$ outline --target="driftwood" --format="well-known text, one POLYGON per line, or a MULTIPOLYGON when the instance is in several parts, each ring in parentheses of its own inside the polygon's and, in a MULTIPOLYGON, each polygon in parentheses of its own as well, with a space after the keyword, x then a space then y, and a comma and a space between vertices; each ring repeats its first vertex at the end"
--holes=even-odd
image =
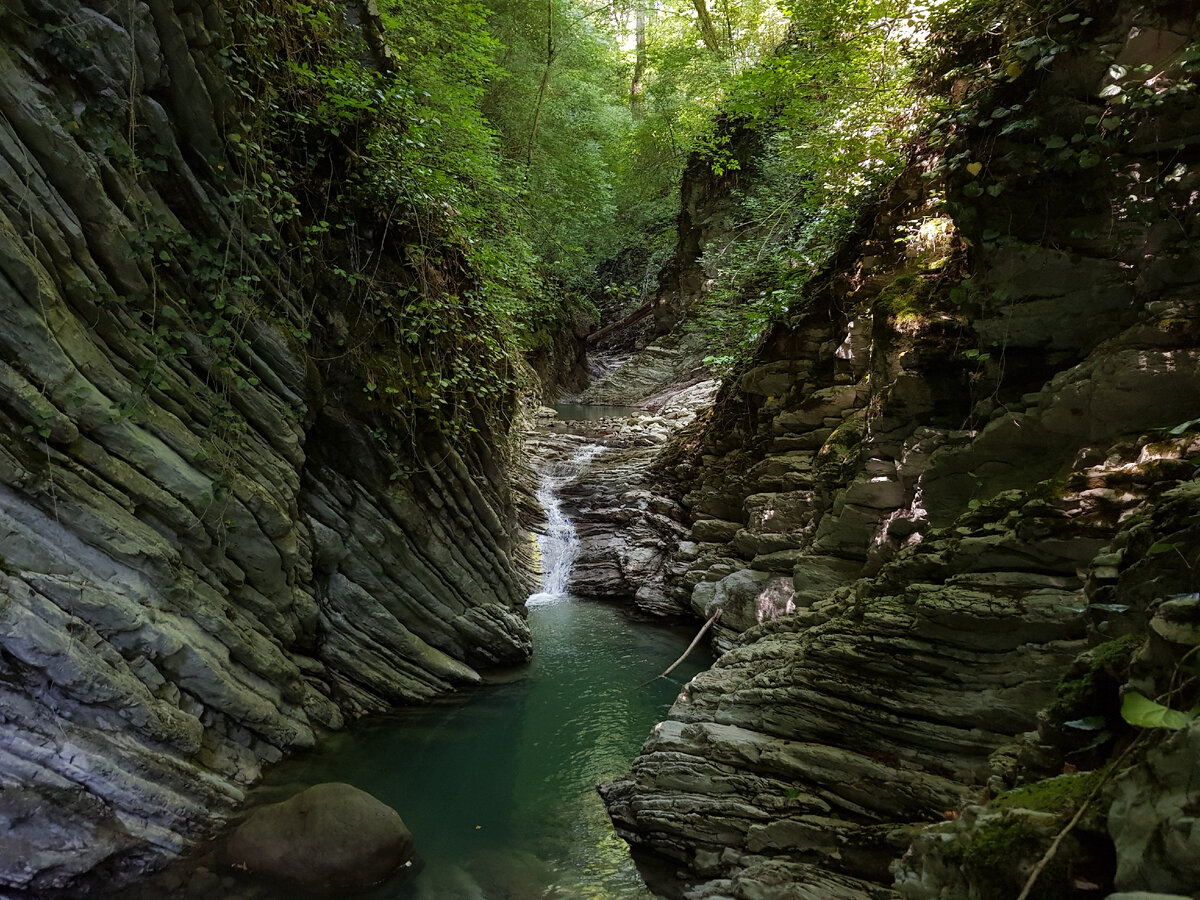
POLYGON ((704 624, 681 656, 665 670, 657 676, 638 686, 642 688, 660 678, 664 678, 677 667, 686 659, 699 643, 703 636, 721 615, 722 610, 718 608, 704 624))

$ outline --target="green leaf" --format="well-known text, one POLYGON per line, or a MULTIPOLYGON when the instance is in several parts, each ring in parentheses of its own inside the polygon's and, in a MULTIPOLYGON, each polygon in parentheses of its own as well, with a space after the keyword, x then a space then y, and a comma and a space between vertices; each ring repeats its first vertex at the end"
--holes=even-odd
POLYGON ((1174 550, 1183 545, 1180 541, 1171 542, 1163 541, 1157 541, 1150 546, 1147 551, 1147 555, 1156 555, 1174 550))
POLYGON ((1112 739, 1112 732, 1107 729, 1103 729, 1094 733, 1093 739, 1083 746, 1079 748, 1077 752, 1083 753, 1100 747, 1107 742, 1112 739))
POLYGON ((1147 698, 1139 693, 1130 691, 1124 695, 1121 712, 1122 716, 1127 723, 1142 728, 1162 728, 1178 730, 1188 726, 1200 713, 1200 708, 1185 712, 1171 709, 1147 698))

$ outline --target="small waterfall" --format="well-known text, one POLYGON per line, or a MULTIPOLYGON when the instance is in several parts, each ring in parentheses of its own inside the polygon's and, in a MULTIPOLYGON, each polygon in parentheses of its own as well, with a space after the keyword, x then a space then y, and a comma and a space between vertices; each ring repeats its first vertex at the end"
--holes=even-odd
POLYGON ((554 601, 565 596, 572 568, 579 552, 579 538, 573 523, 563 510, 558 492, 561 488, 584 472, 589 463, 607 448, 600 445, 587 445, 578 449, 566 460, 548 467, 542 472, 536 498, 545 510, 546 522, 544 533, 538 539, 542 559, 543 577, 542 592, 528 598, 526 605, 531 606, 554 601))

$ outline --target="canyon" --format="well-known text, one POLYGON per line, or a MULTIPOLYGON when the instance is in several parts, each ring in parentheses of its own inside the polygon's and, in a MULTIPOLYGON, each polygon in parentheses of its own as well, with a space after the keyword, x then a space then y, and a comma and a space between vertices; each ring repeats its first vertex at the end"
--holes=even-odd
MULTIPOLYGON (((691 317, 717 274, 710 269, 761 146, 728 123, 739 166, 723 177, 688 166, 675 247, 646 306, 592 334, 592 360, 608 360, 585 386, 586 329, 560 333, 537 360, 521 416, 446 433, 422 417, 381 414, 374 373, 387 347, 325 263, 298 253, 267 199, 240 196, 236 103, 225 54, 242 27, 208 4, 8 1, 0 15, 0 399, 0 896, 26 900, 116 891, 224 833, 267 767, 370 715, 475 688, 534 654, 525 601, 538 587, 542 507, 530 458, 569 456, 582 441, 607 448, 554 490, 580 541, 566 590, 583 601, 621 602, 633 616, 713 625, 714 664, 687 683, 626 772, 604 778, 599 795, 655 894, 689 899, 1184 896, 1200 887, 1195 648, 1200 642, 1200 218, 1200 107, 1194 89, 1198 19, 1187 4, 1110 4, 1081 43, 1056 39, 979 87, 959 82, 929 134, 784 318, 769 326, 752 357, 717 378, 691 317), (541 425, 527 443, 540 401, 570 390, 581 402, 631 408, 596 425, 541 425), (1151 704, 1156 721, 1129 709, 1131 696, 1151 704)), ((471 269, 448 250, 437 269, 380 229, 381 262, 407 277, 471 288, 471 269)), ((372 4, 352 4, 346 25, 383 68, 372 4)))

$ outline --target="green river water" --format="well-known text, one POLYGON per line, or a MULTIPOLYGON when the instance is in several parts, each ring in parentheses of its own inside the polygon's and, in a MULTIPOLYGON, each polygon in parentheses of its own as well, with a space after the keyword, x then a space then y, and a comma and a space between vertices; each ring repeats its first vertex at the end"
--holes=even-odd
MULTIPOLYGON (((664 718, 681 685, 713 660, 701 646, 665 680, 655 677, 680 656, 694 634, 696 623, 677 627, 627 618, 615 605, 573 598, 565 593, 580 545, 575 529, 560 500, 559 489, 585 472, 604 447, 583 443, 571 455, 544 469, 536 497, 547 515, 540 539, 545 591, 527 600, 535 656, 528 666, 489 675, 493 683, 423 707, 401 708, 323 738, 317 750, 297 755, 271 768, 250 806, 280 801, 313 784, 335 781, 356 785, 395 809, 410 828, 424 867, 416 876, 390 882, 357 896, 364 900, 625 900, 651 897, 622 840, 616 836, 595 788, 598 781, 624 774, 654 725, 664 718)), ((217 873, 186 859, 163 875, 128 892, 127 900, 156 900, 164 896, 193 900, 302 900, 293 886, 271 884, 227 870, 217 873)))
POLYGON ((367 790, 401 813, 427 866, 410 884, 379 889, 369 897, 492 900, 545 897, 608 900, 651 897, 630 858, 625 843, 615 835, 595 789, 596 781, 625 772, 653 725, 663 718, 681 683, 712 661, 700 648, 672 676, 641 687, 683 653, 693 631, 628 620, 612 605, 539 594, 529 605, 536 656, 507 683, 493 685, 456 700, 390 714, 326 739, 320 751, 282 764, 273 771, 264 793, 290 793, 299 786, 326 781, 345 781, 367 790))

